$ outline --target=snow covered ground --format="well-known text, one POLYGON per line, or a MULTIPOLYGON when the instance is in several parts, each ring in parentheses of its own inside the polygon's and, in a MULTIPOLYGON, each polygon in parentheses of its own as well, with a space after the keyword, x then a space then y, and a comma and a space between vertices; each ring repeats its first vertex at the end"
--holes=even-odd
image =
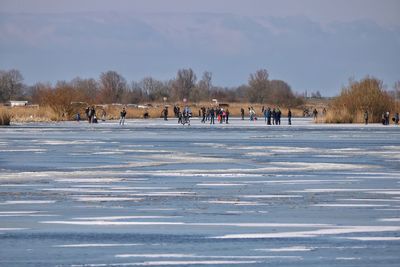
POLYGON ((203 125, 196 117, 189 126, 178 125, 176 120, 130 120, 122 127, 115 121, 90 125, 85 122, 21 124, 0 128, 0 266, 399 266, 400 255, 400 128, 395 126, 369 125, 328 125, 314 124, 308 119, 293 119, 293 125, 266 126, 263 120, 253 122, 234 119, 229 124, 203 125))

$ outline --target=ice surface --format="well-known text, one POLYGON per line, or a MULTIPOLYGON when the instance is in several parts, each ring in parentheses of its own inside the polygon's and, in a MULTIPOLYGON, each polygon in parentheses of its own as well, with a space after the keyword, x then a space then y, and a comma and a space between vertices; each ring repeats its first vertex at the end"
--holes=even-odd
POLYGON ((233 118, 230 124, 204 125, 195 117, 190 126, 182 126, 172 119, 128 120, 123 128, 114 120, 91 125, 85 122, 41 123, 18 124, 0 128, 0 266, 9 266, 260 266, 318 267, 323 266, 396 266, 400 260, 400 216, 400 127, 376 125, 331 125, 313 124, 310 119, 294 118, 293 125, 267 126, 263 120, 255 122, 233 118))

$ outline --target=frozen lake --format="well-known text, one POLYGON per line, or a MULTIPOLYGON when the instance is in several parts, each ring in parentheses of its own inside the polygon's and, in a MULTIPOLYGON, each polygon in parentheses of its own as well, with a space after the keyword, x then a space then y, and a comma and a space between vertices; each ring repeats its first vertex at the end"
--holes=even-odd
POLYGON ((297 266, 399 266, 400 258, 400 128, 395 126, 369 125, 313 125, 309 119, 293 119, 293 126, 266 126, 263 121, 252 122, 233 119, 230 124, 205 125, 193 118, 191 127, 179 125, 174 121, 152 120, 128 120, 126 126, 120 127, 116 121, 94 125, 72 122, 48 124, 20 124, 0 129, 0 266, 297 266))

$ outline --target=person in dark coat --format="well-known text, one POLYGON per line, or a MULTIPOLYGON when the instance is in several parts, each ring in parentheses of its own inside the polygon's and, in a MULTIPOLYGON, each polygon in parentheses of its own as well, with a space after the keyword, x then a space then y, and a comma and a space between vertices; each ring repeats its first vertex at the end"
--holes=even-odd
POLYGON ((120 113, 120 119, 119 123, 120 125, 124 125, 126 115, 126 111, 124 107, 120 113))
POLYGON ((291 124, 292 113, 290 108, 289 107, 288 114, 288 124, 291 125, 292 123, 291 124))
POLYGON ((211 108, 210 111, 210 124, 215 124, 214 120, 215 116, 215 112, 214 108, 211 108))
POLYGON ((85 110, 85 114, 87 119, 90 124, 91 122, 91 111, 89 105, 85 110))
POLYGON ((273 125, 277 124, 276 121, 276 111, 274 107, 272 110, 272 123, 273 125))
POLYGON ((203 107, 201 108, 202 118, 201 122, 204 123, 205 123, 206 119, 206 109, 207 108, 203 107))
POLYGON ((229 120, 229 116, 230 114, 229 109, 226 109, 225 113, 226 115, 226 121, 225 119, 226 124, 230 123, 228 122, 229 120))
POLYGON ((397 126, 399 123, 399 118, 400 120, 399 115, 399 114, 397 111, 394 116, 394 122, 397 126))
POLYGON ((279 125, 281 124, 281 116, 282 114, 280 109, 278 108, 277 107, 276 116, 276 124, 279 125))
POLYGON ((164 107, 163 112, 163 116, 165 121, 169 120, 168 119, 168 107, 164 107))
POLYGON ((271 125, 271 120, 272 114, 271 109, 272 108, 268 107, 266 112, 267 114, 266 113, 267 119, 267 125, 271 125))

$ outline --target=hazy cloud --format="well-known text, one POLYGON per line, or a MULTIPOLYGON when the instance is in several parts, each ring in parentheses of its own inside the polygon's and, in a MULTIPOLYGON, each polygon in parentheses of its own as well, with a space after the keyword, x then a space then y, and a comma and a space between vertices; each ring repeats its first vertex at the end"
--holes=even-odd
POLYGON ((1 0, 0 5, 0 56, 0 69, 16 68, 21 70, 28 83, 39 81, 55 81, 59 79, 71 79, 79 75, 85 77, 97 77, 101 71, 112 69, 122 73, 128 80, 139 79, 149 75, 159 79, 173 78, 178 68, 191 67, 200 74, 204 70, 212 71, 216 84, 232 86, 246 83, 249 74, 260 68, 268 68, 272 79, 287 80, 295 91, 318 90, 328 95, 336 94, 349 77, 360 78, 368 74, 376 75, 390 85, 399 80, 400 44, 400 22, 393 15, 393 10, 399 6, 398 1, 385 0, 345 1, 306 0, 260 1, 256 0, 244 1, 189 1, 172 0, 130 1, 74 1, 7 1, 1 0), (372 16, 373 7, 379 11, 372 16))

